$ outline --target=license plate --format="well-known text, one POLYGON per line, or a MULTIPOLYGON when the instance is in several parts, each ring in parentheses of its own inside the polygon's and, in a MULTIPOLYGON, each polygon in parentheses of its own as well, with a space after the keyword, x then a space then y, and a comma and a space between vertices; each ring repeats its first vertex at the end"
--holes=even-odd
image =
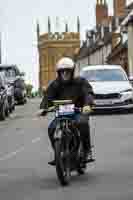
POLYGON ((95 104, 98 105, 110 105, 120 102, 117 100, 95 100, 95 104))
POLYGON ((74 113, 74 104, 70 104, 68 105, 60 105, 59 108, 59 113, 61 114, 74 113))

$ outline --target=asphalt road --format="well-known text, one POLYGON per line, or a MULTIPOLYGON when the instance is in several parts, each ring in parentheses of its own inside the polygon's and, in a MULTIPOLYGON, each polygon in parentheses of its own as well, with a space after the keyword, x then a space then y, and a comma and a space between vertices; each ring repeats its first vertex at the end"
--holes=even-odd
POLYGON ((50 114, 47 118, 37 117, 40 99, 30 101, 24 106, 18 106, 10 118, 3 122, 0 122, 0 200, 58 200, 105 200, 133 200, 133 121, 133 114, 125 115, 100 115, 91 117, 92 133, 92 140, 95 145, 96 159, 96 163, 88 166, 86 175, 80 176, 73 174, 71 179, 71 183, 69 187, 61 187, 57 179, 54 167, 48 166, 47 162, 51 159, 53 155, 47 135, 47 124, 51 118, 50 114))

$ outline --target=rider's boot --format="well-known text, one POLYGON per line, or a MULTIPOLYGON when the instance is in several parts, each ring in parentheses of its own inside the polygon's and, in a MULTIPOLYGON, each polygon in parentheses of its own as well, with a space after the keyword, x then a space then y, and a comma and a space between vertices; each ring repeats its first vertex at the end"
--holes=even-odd
POLYGON ((54 160, 53 160, 47 163, 50 165, 55 166, 56 164, 55 158, 54 160))
POLYGON ((96 160, 93 158, 92 151, 93 150, 88 150, 84 151, 84 153, 83 162, 86 163, 94 162, 96 160))
POLYGON ((54 154, 54 159, 53 160, 48 162, 49 165, 55 166, 56 164, 55 156, 54 154))

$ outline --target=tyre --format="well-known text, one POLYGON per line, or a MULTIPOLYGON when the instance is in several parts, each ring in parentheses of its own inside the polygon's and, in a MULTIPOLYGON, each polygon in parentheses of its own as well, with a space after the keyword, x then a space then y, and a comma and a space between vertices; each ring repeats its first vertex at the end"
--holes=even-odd
POLYGON ((15 109, 15 103, 12 108, 13 112, 15 109))
POLYGON ((70 176, 70 172, 69 161, 66 157, 65 160, 65 162, 64 162, 62 154, 62 147, 61 142, 62 141, 59 140, 55 141, 55 152, 56 166, 56 170, 57 176, 61 185, 64 186, 69 184, 70 176))
POLYGON ((5 107, 4 103, 1 107, 0 112, 0 120, 5 120, 6 116, 5 111, 5 107))
POLYGON ((79 175, 84 175, 85 173, 85 168, 81 168, 77 169, 78 176, 79 175))
POLYGON ((78 156, 79 156, 79 165, 78 163, 77 171, 78 175, 82 175, 85 174, 86 166, 85 162, 84 164, 83 161, 84 154, 83 145, 81 141, 80 146, 80 152, 78 156))
POLYGON ((12 113, 13 109, 12 111, 12 108, 9 108, 9 113, 12 113))
POLYGON ((9 115, 9 111, 10 113, 9 108, 9 107, 8 103, 5 103, 5 114, 7 118, 9 115))
POLYGON ((10 112, 8 108, 6 108, 5 113, 6 117, 10 116, 9 115, 9 111, 10 112))

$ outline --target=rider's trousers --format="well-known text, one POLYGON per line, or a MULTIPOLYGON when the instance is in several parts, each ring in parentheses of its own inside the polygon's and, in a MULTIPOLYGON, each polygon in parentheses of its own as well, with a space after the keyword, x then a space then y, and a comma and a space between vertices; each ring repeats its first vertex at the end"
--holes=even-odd
MULTIPOLYGON (((88 152, 89 151, 91 147, 90 132, 89 117, 85 115, 78 115, 77 114, 76 119, 78 126, 78 128, 80 132, 80 135, 81 139, 84 149, 84 150, 88 152)), ((56 128, 56 124, 57 122, 55 118, 53 121, 51 121, 50 125, 49 123, 48 132, 49 138, 51 142, 51 144, 54 150, 54 133, 56 128)))

